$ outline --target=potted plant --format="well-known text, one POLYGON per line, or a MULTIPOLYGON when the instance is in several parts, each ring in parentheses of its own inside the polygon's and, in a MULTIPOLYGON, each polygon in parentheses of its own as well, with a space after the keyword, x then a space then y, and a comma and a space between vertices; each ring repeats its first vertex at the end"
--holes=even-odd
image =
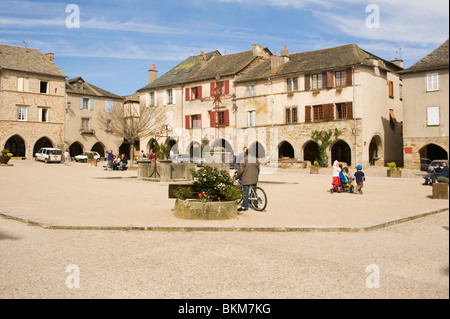
POLYGON ((91 152, 90 151, 87 155, 87 159, 88 165, 93 166, 97 166, 97 161, 94 157, 94 154, 91 152))
POLYGON ((192 188, 184 187, 180 187, 174 194, 177 198, 175 203, 174 214, 176 217, 186 219, 202 219, 215 220, 237 218, 237 202, 242 196, 242 191, 240 186, 235 184, 234 180, 227 171, 218 169, 207 165, 197 171, 193 168, 191 171, 193 178, 193 183, 192 188))
POLYGON ((313 163, 313 164, 310 168, 310 174, 318 174, 319 172, 319 167, 320 165, 318 161, 316 159, 313 163))
POLYGON ((397 167, 395 162, 389 162, 391 163, 387 163, 388 168, 387 173, 387 177, 401 177, 401 170, 397 167))
POLYGON ((169 158, 171 147, 170 145, 162 144, 156 146, 156 154, 160 161, 171 161, 169 158))
POLYGON ((0 164, 7 164, 12 156, 14 155, 8 151, 10 150, 4 149, 1 152, 0 160, 0 164))

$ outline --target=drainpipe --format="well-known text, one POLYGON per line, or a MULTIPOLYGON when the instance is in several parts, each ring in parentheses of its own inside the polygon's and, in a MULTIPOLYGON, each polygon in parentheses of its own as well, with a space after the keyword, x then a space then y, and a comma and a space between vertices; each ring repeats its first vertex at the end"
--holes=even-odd
POLYGON ((185 125, 183 109, 185 96, 184 95, 184 86, 182 83, 181 88, 181 124, 182 130, 179 142, 180 143, 178 151, 178 154, 184 154, 184 147, 183 145, 185 127, 183 130, 184 125, 185 125), (180 151, 181 149, 181 153, 180 151))
POLYGON ((354 140, 355 146, 355 163, 353 164, 357 165, 357 131, 356 112, 355 93, 355 87, 356 89, 355 82, 355 69, 353 65, 352 70, 352 74, 353 80, 352 78, 353 88, 353 100, 352 104, 353 106, 354 122, 354 126, 355 142, 354 140))
POLYGON ((274 106, 273 87, 273 83, 270 77, 268 79, 269 83, 270 81, 271 89, 270 93, 271 99, 271 126, 270 143, 270 147, 271 149, 269 161, 271 162, 272 159, 274 155, 275 150, 273 148, 273 140, 274 116, 274 106))

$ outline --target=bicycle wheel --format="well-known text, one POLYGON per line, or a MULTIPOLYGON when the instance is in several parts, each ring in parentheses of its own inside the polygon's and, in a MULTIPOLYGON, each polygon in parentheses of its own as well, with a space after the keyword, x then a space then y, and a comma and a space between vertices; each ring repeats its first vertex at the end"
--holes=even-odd
POLYGON ((249 200, 253 208, 257 211, 264 211, 267 205, 267 197, 265 192, 262 188, 258 187, 254 187, 253 189, 252 187, 249 196, 249 200))

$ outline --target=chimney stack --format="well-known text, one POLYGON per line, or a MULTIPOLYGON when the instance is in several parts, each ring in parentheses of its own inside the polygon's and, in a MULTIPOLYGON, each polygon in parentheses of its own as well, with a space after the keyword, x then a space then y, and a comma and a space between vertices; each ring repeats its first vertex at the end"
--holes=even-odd
POLYGON ((49 62, 54 63, 54 53, 47 53, 44 55, 49 62))
POLYGON ((403 68, 403 60, 399 60, 398 58, 395 58, 395 60, 391 61, 390 62, 402 68, 403 68))
POLYGON ((155 68, 155 64, 153 64, 155 63, 151 64, 151 69, 148 71, 149 83, 150 84, 156 80, 157 78, 157 70, 155 68))
POLYGON ((200 67, 202 67, 206 64, 207 60, 206 62, 206 57, 204 53, 204 51, 201 51, 199 58, 199 63, 200 67))
POLYGON ((284 50, 281 50, 281 54, 279 55, 287 57, 289 56, 289 50, 288 52, 287 47, 285 44, 284 50))
POLYGON ((271 56, 271 69, 274 70, 278 68, 289 61, 289 51, 287 50, 287 46, 285 46, 284 50, 281 50, 280 56, 277 56, 276 52, 275 50, 274 55, 271 56))

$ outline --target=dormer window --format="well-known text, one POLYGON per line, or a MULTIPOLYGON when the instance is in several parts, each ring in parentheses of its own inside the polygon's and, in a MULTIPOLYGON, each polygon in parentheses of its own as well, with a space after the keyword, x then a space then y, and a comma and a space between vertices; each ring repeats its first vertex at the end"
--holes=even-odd
POLYGON ((76 86, 77 84, 77 89, 82 90, 83 88, 83 83, 81 81, 77 82, 76 86))

